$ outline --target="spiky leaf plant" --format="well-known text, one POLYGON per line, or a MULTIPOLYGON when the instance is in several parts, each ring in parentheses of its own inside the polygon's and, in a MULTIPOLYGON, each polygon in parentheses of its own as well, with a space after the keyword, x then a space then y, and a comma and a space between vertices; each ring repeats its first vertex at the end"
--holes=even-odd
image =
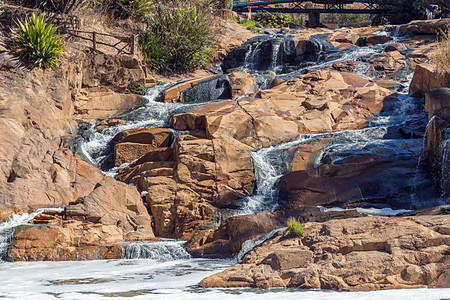
POLYGON ((17 20, 18 31, 13 31, 14 37, 14 46, 24 58, 38 67, 47 68, 57 66, 59 56, 62 52, 63 48, 61 37, 56 35, 55 34, 58 28, 51 23, 46 23, 46 17, 41 14, 38 15, 33 13, 31 18, 25 18, 23 21, 17 20))

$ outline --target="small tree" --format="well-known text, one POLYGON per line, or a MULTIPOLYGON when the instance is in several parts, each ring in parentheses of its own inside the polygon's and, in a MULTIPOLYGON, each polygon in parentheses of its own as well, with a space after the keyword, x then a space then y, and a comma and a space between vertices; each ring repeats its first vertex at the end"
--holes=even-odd
POLYGON ((31 18, 27 18, 22 21, 18 20, 16 24, 19 28, 18 32, 13 31, 14 37, 14 46, 23 57, 38 67, 46 68, 58 65, 58 60, 59 56, 62 52, 63 48, 62 42, 60 36, 55 35, 57 27, 50 23, 46 24, 46 18, 41 14, 37 15, 33 13, 31 18))

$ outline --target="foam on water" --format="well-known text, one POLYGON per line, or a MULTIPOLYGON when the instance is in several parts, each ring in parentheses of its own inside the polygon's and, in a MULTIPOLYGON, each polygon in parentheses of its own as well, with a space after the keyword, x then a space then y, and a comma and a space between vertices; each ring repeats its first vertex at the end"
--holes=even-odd
POLYGON ((5 297, 9 299, 70 299, 74 300, 97 299, 163 299, 167 300, 192 299, 210 299, 219 298, 224 300, 231 299, 292 299, 314 300, 319 299, 370 299, 380 300, 391 299, 430 300, 442 299, 450 297, 450 289, 409 289, 366 292, 309 291, 294 289, 270 289, 264 290, 244 288, 224 289, 204 289, 198 288, 194 286, 204 278, 219 272, 231 266, 235 262, 230 260, 189 259, 165 262, 159 262, 152 260, 125 260, 91 261, 41 262, 21 262, 4 264, 0 270, 0 297, 5 297))
POLYGON ((356 210, 358 213, 363 214, 369 216, 394 216, 398 214, 401 214, 411 212, 411 210, 403 210, 405 209, 394 210, 390 208, 359 208, 347 209, 336 207, 332 208, 328 208, 321 206, 317 206, 320 210, 322 212, 344 211, 356 210))

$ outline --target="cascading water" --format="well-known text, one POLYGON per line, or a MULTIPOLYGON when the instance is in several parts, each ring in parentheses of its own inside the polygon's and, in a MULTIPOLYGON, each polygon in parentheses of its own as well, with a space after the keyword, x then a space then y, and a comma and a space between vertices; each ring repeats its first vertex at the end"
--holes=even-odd
POLYGON ((187 259, 191 258, 190 254, 187 252, 183 246, 184 242, 180 241, 159 241, 155 242, 139 242, 127 244, 125 252, 124 259, 151 259, 161 261, 171 261, 183 259, 187 259))
POLYGON ((61 208, 40 208, 30 213, 15 214, 5 219, 0 225, 0 262, 6 260, 7 253, 8 247, 11 241, 12 236, 15 228, 22 225, 30 225, 30 221, 38 215, 44 212, 49 211, 57 211, 61 212, 65 209, 61 208))
POLYGON ((441 154, 442 152, 441 161, 441 175, 440 173, 441 178, 440 182, 441 194, 441 198, 448 198, 450 193, 450 142, 450 138, 449 133, 445 132, 443 137, 447 137, 442 141, 441 148, 441 154))
POLYGON ((273 230, 270 232, 253 240, 248 240, 243 243, 240 251, 237 255, 236 257, 237 261, 241 260, 244 256, 247 253, 257 246, 261 244, 267 240, 271 238, 277 233, 286 230, 287 227, 282 227, 273 230))
POLYGON ((105 175, 114 176, 119 168, 124 166, 120 166, 112 169, 103 166, 106 159, 112 152, 110 143, 117 134, 125 130, 135 128, 158 127, 165 127, 169 125, 170 118, 175 114, 187 111, 189 108, 199 104, 166 103, 157 101, 161 96, 164 91, 175 84, 174 82, 165 82, 148 89, 143 97, 148 102, 143 106, 130 112, 123 114, 118 117, 127 123, 108 127, 102 130, 98 130, 92 125, 81 133, 81 138, 76 142, 75 150, 85 157, 89 162, 105 171, 105 175))

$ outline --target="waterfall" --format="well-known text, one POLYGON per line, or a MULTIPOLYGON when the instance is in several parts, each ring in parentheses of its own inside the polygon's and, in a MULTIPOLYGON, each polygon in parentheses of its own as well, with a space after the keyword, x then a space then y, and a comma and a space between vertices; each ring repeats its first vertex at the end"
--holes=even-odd
POLYGON ((236 255, 237 261, 241 260, 244 256, 244 255, 250 251, 255 247, 261 244, 267 240, 273 237, 278 232, 286 230, 287 227, 281 227, 283 228, 279 228, 275 229, 268 233, 264 235, 252 240, 248 240, 243 243, 240 252, 236 255))
MULTIPOLYGON (((81 138, 76 142, 75 149, 92 164, 104 170, 109 168, 102 165, 113 151, 111 142, 116 135, 121 132, 130 129, 135 128, 164 127, 168 126, 171 116, 178 113, 182 113, 188 110, 189 108, 199 104, 167 103, 158 101, 164 91, 175 84, 174 82, 165 82, 148 89, 144 97, 146 101, 145 105, 137 109, 121 115, 118 118, 125 120, 126 124, 121 124, 109 127, 102 130, 97 130, 95 126, 91 125, 81 134, 81 138)), ((117 173, 118 167, 104 174, 109 176, 113 176, 117 173)))
POLYGON ((447 138, 442 141, 441 148, 441 175, 440 183, 441 193, 441 198, 445 198, 450 196, 449 194, 450 190, 450 178, 449 180, 450 172, 450 138, 447 137, 447 138))
POLYGON ((17 226, 30 224, 29 222, 34 218, 41 213, 48 211, 57 211, 61 212, 65 209, 61 208, 40 208, 30 213, 14 214, 4 220, 0 224, 0 261, 6 260, 7 253, 8 247, 11 241, 14 230, 17 226))
POLYGON ((166 240, 168 241, 146 242, 139 242, 127 244, 125 252, 124 259, 151 259, 161 261, 171 261, 183 259, 188 259, 192 257, 190 255, 183 247, 184 242, 178 241, 166 240))

